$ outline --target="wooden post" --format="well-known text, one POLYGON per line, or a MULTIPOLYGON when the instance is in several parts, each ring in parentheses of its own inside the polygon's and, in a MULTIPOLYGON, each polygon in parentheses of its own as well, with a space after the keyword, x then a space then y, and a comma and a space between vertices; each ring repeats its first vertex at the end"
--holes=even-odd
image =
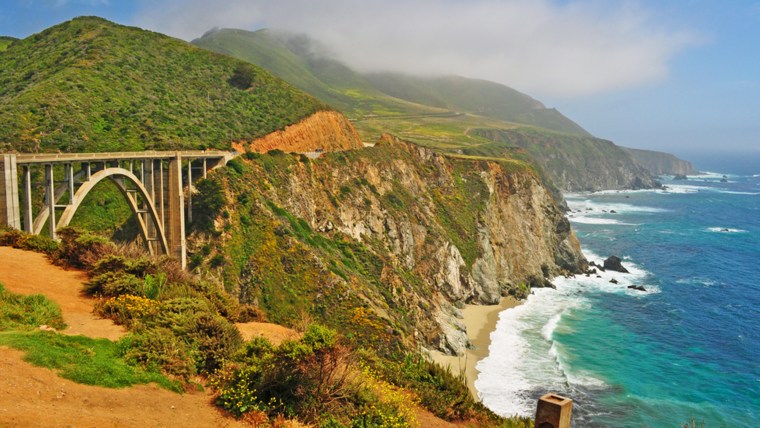
POLYGON ((543 396, 538 400, 535 423, 535 428, 570 428, 571 415, 572 411, 572 399, 549 393, 543 396))

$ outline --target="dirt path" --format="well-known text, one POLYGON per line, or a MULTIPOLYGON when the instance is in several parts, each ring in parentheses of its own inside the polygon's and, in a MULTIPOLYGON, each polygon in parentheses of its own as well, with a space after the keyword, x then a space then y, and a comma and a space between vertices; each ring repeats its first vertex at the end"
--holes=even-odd
MULTIPOLYGON (((205 392, 178 394, 150 384, 121 389, 114 389, 79 384, 59 377, 54 370, 34 366, 22 360, 23 352, 0 346, 0 427, 70 427, 166 427, 170 426, 229 427, 245 426, 233 418, 224 416, 214 405, 211 396, 205 392)), ((41 254, 0 246, 0 280, 8 291, 25 295, 42 294, 59 304, 68 327, 60 333, 118 340, 126 331, 109 320, 101 319, 92 314, 94 299, 81 294, 82 284, 88 278, 83 272, 63 269, 53 265, 41 254)))
POLYGON ((102 338, 117 340, 126 333, 124 328, 115 324, 110 320, 99 318, 92 313, 95 300, 83 295, 81 291, 84 282, 88 280, 86 274, 80 271, 64 269, 51 264, 43 254, 6 247, 0 247, 0 281, 8 291, 24 295, 41 294, 56 302, 61 308, 64 320, 68 326, 62 333, 70 335, 84 335, 89 337, 102 338))
POLYGON ((144 385, 121 389, 114 389, 78 384, 59 377, 52 370, 34 366, 22 360, 23 352, 0 347, 0 426, 45 427, 158 427, 178 426, 197 427, 236 427, 245 425, 233 419, 224 416, 214 408, 210 396, 203 392, 179 394, 161 389, 153 385, 144 385))

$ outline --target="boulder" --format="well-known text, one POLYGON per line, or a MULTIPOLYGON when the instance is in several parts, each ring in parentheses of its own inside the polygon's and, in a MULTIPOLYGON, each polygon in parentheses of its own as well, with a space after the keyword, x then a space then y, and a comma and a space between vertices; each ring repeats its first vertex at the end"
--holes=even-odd
POLYGON ((614 284, 618 284, 619 283, 616 279, 612 278, 609 282, 614 284))
POLYGON ((630 285, 626 288, 630 289, 634 289, 640 291, 647 291, 644 286, 638 285, 630 285))
POLYGON ((686 175, 682 174, 676 174, 673 179, 676 180, 686 180, 689 178, 686 175))
POLYGON ((609 256, 604 262, 604 267, 605 271, 610 270, 619 272, 624 273, 630 273, 627 269, 622 266, 621 259, 616 256, 609 256))

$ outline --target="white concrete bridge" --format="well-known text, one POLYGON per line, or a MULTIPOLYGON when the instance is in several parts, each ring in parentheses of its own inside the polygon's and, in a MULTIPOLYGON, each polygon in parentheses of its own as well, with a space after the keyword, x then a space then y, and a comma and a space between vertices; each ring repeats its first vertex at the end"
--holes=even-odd
POLYGON ((0 154, 0 223, 33 234, 41 234, 47 223, 49 235, 55 239, 57 230, 68 225, 87 194, 102 180, 109 179, 114 182, 124 196, 138 221, 140 232, 151 254, 164 253, 175 257, 186 267, 186 222, 192 222, 192 183, 207 174, 209 170, 225 164, 234 154, 222 151, 146 151, 134 152, 55 154, 0 154), (43 206, 34 213, 35 195, 42 191, 43 206), (32 176, 44 176, 43 181, 33 183, 32 176), (185 198, 185 188, 190 190, 185 198))

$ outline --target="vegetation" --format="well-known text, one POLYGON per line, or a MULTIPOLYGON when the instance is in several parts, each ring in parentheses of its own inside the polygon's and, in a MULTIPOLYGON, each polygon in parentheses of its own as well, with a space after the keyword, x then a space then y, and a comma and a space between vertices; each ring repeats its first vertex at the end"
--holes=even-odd
POLYGON ((156 371, 147 371, 127 364, 120 355, 119 345, 106 339, 93 339, 82 336, 67 336, 49 332, 0 333, 0 345, 12 347, 26 352, 25 360, 35 365, 58 370, 62 377, 79 383, 117 388, 154 382, 167 389, 178 391, 179 386, 156 371))
POLYGON ((5 36, 0 36, 0 52, 4 51, 10 44, 17 40, 16 38, 5 36))
POLYGON ((62 377, 81 383, 115 388, 155 382, 164 387, 173 390, 178 390, 178 385, 156 371, 147 371, 129 365, 121 355, 121 345, 105 339, 92 339, 81 336, 67 336, 48 331, 39 331, 38 327, 43 325, 56 329, 66 328, 59 306, 42 295, 24 296, 8 292, 0 283, 0 346, 7 346, 25 351, 25 360, 35 365, 59 370, 62 377))
POLYGON ((41 295, 36 295, 24 296, 8 292, 1 283, 0 285, 0 331, 18 330, 22 331, 35 329, 42 325, 47 325, 56 329, 62 329, 66 326, 63 320, 60 309, 57 305, 41 295))
POLYGON ((267 30, 252 32, 233 29, 223 29, 209 32, 192 42, 196 45, 241 59, 260 66, 356 119, 372 116, 404 116, 408 117, 441 116, 457 119, 458 115, 451 112, 467 112, 491 118, 545 128, 561 132, 588 135, 586 131, 554 109, 547 109, 539 102, 524 94, 500 84, 455 76, 439 77, 417 77, 393 73, 360 74, 326 54, 327 49, 308 37, 267 30))
POLYGON ((5 118, 0 125, 0 149, 12 149, 24 152, 51 151, 84 152, 217 147, 228 148, 230 141, 256 138, 293 123, 325 107, 313 98, 257 67, 195 47, 179 40, 136 28, 120 26, 99 18, 82 16, 8 45, 0 59, 0 114, 5 118))

